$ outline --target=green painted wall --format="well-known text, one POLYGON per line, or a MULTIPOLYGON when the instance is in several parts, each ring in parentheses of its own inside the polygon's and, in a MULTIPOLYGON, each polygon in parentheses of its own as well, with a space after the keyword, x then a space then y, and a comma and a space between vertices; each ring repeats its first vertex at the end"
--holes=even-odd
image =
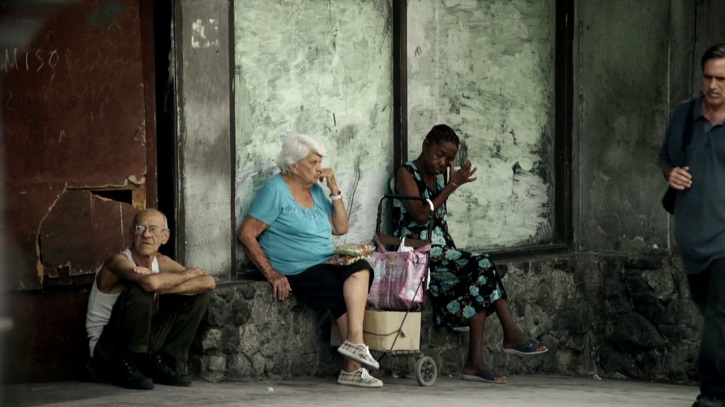
MULTIPOLYGON (((470 159, 479 169, 479 181, 463 188, 450 200, 449 211, 453 234, 460 247, 475 248, 507 247, 546 242, 552 238, 553 155, 554 1, 461 1, 415 0, 408 2, 409 116, 410 159, 417 156, 422 138, 433 124, 446 122, 456 129, 463 139, 460 159, 470 159)), ((389 2, 344 0, 276 2, 248 0, 235 2, 235 100, 237 155, 235 204, 240 224, 258 189, 277 170, 273 161, 283 137, 296 132, 318 136, 331 148, 324 162, 336 169, 351 212, 352 230, 344 240, 352 242, 368 240, 373 232, 376 203, 393 171, 389 164, 392 158, 391 8, 389 2)))
POLYGON ((392 79, 391 60, 392 22, 390 1, 310 0, 272 1, 267 0, 237 0, 234 7, 235 73, 235 123, 237 150, 235 207, 240 225, 258 190, 277 169, 274 162, 283 139, 289 134, 302 133, 318 137, 329 149, 322 165, 334 168, 350 214, 351 231, 337 243, 369 241, 374 231, 374 218, 379 197, 384 193, 384 181, 391 174, 392 148, 392 79))
POLYGON ((553 234, 553 178, 555 0, 410 0, 408 4, 408 50, 409 159, 418 157, 423 139, 433 124, 445 123, 454 128, 462 139, 459 165, 469 159, 478 169, 478 180, 463 187, 449 199, 450 229, 458 246, 468 248, 510 247, 551 241, 553 234))

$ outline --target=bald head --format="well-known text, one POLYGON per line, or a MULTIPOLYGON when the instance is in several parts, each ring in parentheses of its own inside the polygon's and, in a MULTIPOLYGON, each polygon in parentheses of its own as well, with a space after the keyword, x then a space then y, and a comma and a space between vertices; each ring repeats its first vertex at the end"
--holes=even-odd
POLYGON ((166 216, 160 211, 156 209, 152 208, 148 208, 140 211, 136 213, 133 219, 133 225, 136 225, 142 223, 144 219, 151 217, 160 216, 163 220, 163 228, 168 230, 168 222, 166 216))

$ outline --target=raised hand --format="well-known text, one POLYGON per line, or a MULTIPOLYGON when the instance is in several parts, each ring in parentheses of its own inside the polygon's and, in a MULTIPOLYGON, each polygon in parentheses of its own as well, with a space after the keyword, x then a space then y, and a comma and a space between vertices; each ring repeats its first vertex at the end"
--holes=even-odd
POLYGON ((467 161, 462 167, 456 170, 452 162, 449 163, 450 177, 449 182, 457 187, 462 185, 466 183, 475 181, 478 178, 473 176, 477 171, 477 167, 472 167, 471 161, 467 161))

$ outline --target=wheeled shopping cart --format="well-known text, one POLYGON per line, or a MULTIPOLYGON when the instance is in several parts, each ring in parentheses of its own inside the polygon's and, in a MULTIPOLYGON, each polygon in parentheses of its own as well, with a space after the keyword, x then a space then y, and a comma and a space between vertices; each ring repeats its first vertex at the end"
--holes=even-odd
MULTIPOLYGON (((411 304, 407 309, 385 310, 380 310, 379 313, 396 312, 395 318, 400 319, 400 325, 394 328, 394 336, 391 344, 387 347, 378 345, 374 342, 368 343, 369 349, 383 353, 378 359, 380 363, 386 356, 411 355, 417 357, 414 367, 415 378, 420 386, 429 386, 435 383, 437 376, 437 367, 433 358, 424 355, 420 350, 420 327, 418 327, 418 338, 414 341, 400 341, 405 345, 396 347, 396 343, 401 340, 406 322, 411 315, 415 315, 414 319, 419 323, 422 313, 423 303, 419 304, 411 304)), ((434 212, 434 207, 431 200, 417 196, 407 196, 387 194, 381 198, 378 206, 376 226, 376 233, 378 244, 383 244, 383 249, 391 251, 397 250, 401 243, 402 239, 383 233, 383 223, 390 217, 388 211, 393 205, 385 206, 386 202, 392 204, 393 200, 405 201, 406 200, 427 201, 431 209, 428 224, 427 240, 405 239, 405 245, 416 249, 431 243, 432 219, 434 212)), ((429 277, 429 270, 426 264, 426 271, 416 286, 416 290, 427 290, 429 277)))

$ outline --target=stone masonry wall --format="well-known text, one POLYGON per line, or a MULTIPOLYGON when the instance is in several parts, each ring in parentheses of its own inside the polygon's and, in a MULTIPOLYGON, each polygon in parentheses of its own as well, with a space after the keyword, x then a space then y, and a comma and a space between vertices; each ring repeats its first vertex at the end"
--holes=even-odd
MULTIPOLYGON (((502 329, 495 314, 487 320, 484 355, 487 363, 503 375, 548 373, 676 382, 693 382, 696 377, 696 361, 701 320, 696 308, 689 298, 686 279, 677 260, 666 257, 604 257, 591 254, 576 255, 499 263, 512 314, 524 331, 539 339, 551 349, 546 355, 524 358, 510 356, 502 352, 502 329)), ((284 302, 273 301, 269 284, 263 281, 243 281, 219 285, 192 353, 190 371, 205 381, 225 381, 277 379, 311 376, 334 376, 338 371, 341 359, 329 342, 330 322, 328 317, 314 312, 292 298, 284 302)), ((466 353, 468 334, 434 327, 432 323, 432 308, 427 300, 421 330, 421 351, 436 360, 440 375, 459 376, 466 353)), ((414 356, 395 356, 386 359, 382 365, 401 374, 413 371, 414 356)))
POLYGON ((271 287, 266 281, 250 280, 230 283, 221 283, 215 291, 206 317, 202 324, 190 357, 190 371, 202 379, 214 382, 318 376, 335 373, 337 369, 334 359, 336 351, 328 345, 330 324, 326 318, 301 304, 292 296, 283 302, 273 299, 271 287), (328 332, 327 344, 322 340, 324 331, 328 332))

